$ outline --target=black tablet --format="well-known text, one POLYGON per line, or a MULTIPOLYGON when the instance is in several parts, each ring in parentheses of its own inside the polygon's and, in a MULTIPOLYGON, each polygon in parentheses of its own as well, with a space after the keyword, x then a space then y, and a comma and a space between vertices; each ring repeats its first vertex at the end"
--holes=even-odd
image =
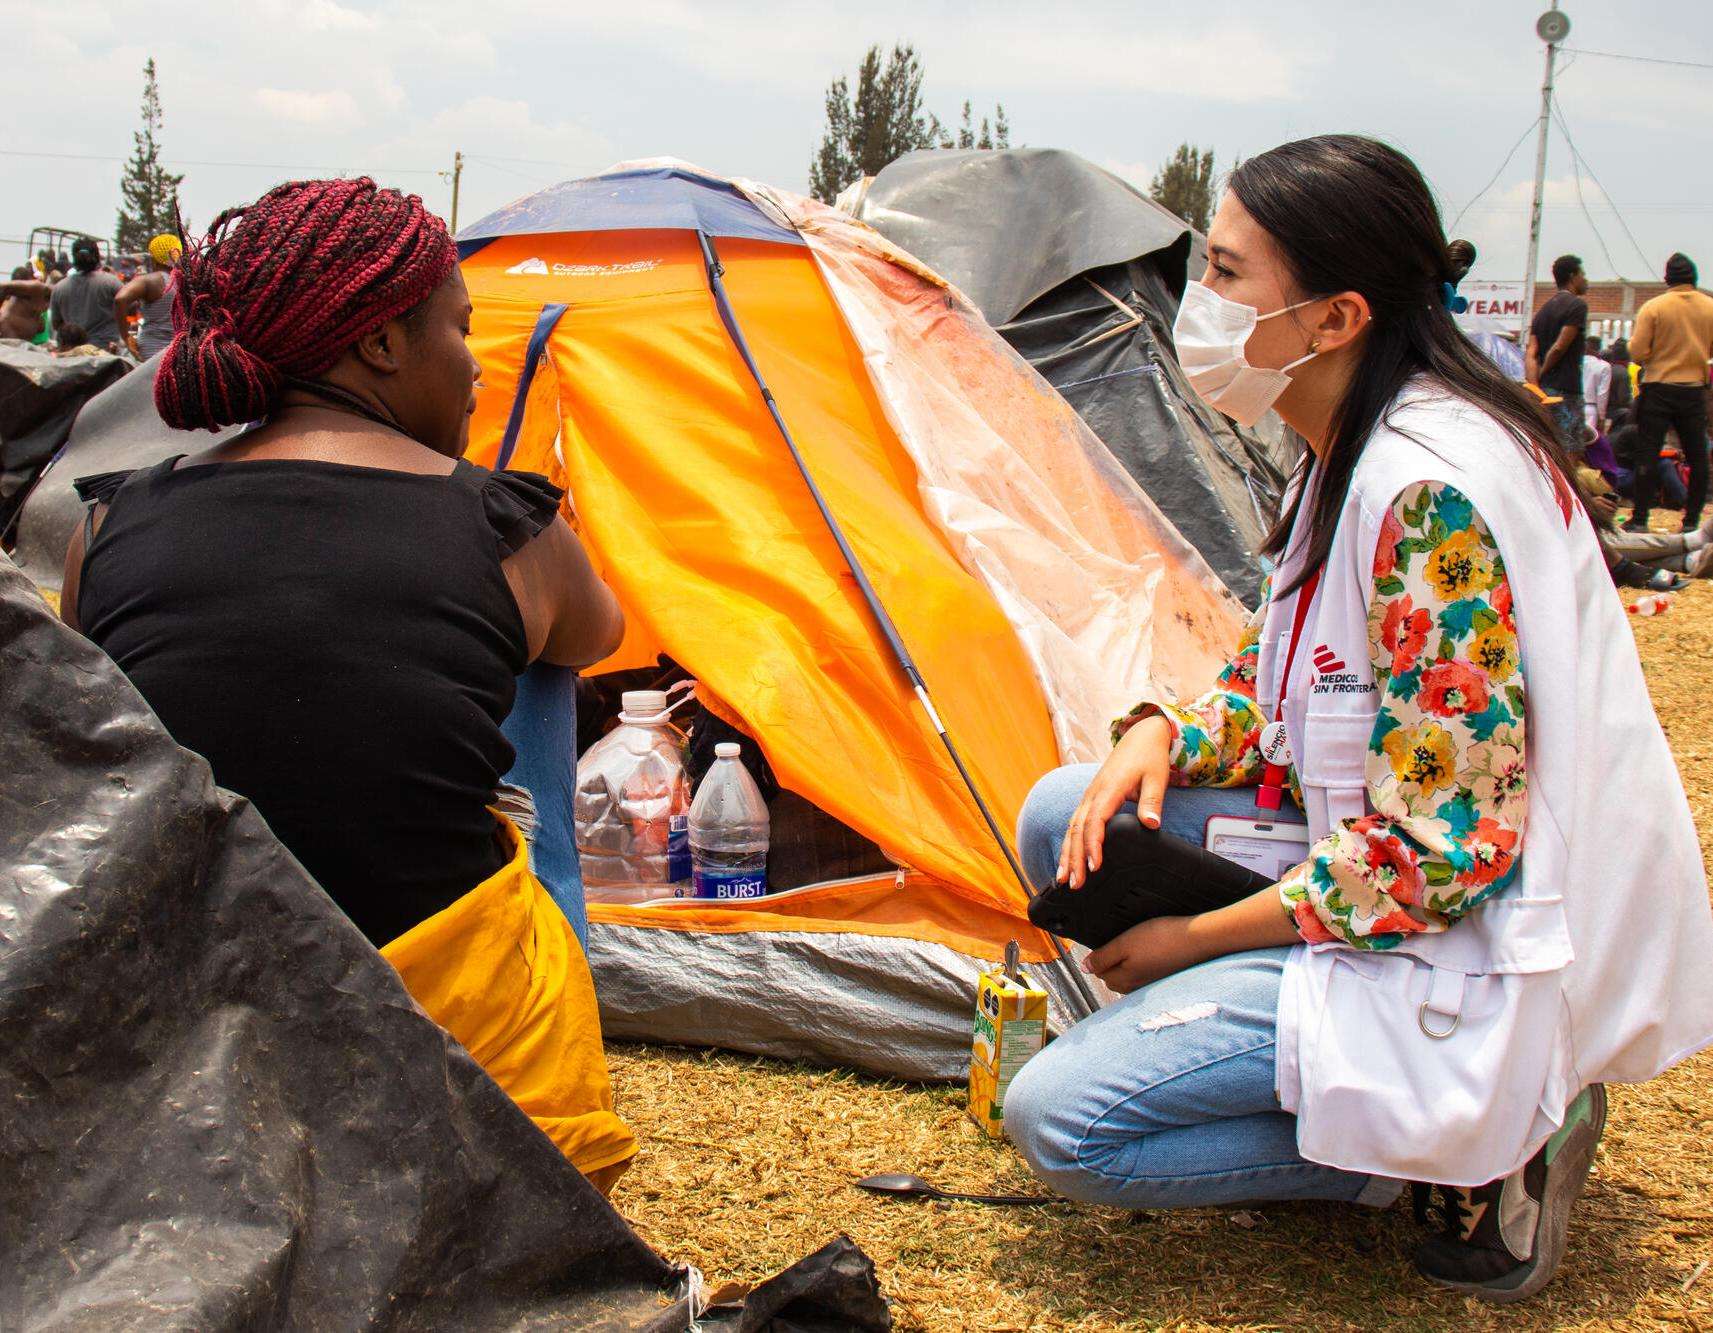
POLYGON ((1082 887, 1074 890, 1061 881, 1041 893, 1030 903, 1028 917, 1037 927, 1096 949, 1139 922, 1161 916, 1189 915, 1225 906, 1249 896, 1272 883, 1265 876, 1168 833, 1146 827, 1135 815, 1120 814, 1108 822, 1100 869, 1090 874, 1082 887))

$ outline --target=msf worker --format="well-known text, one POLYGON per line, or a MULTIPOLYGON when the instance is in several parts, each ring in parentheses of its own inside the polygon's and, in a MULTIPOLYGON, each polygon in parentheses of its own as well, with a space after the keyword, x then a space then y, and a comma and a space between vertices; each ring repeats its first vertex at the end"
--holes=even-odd
POLYGON ((1007 1095, 1006 1126, 1037 1174, 1073 1198, 1131 1208, 1222 1205, 1257 1199, 1328 1199, 1384 1207, 1411 1181, 1439 1185, 1445 1224, 1414 1256, 1427 1279, 1494 1301, 1523 1299, 1550 1280, 1606 1119, 1605 1081, 1645 1081, 1713 1040, 1713 927, 1696 831, 1596 537, 1550 423, 1458 330, 1443 304, 1446 245, 1433 197, 1416 167, 1390 146, 1338 134, 1286 144, 1238 166, 1208 234, 1208 271, 1184 295, 1174 339, 1189 380, 1211 405, 1247 425, 1272 406, 1310 445, 1266 550, 1278 561, 1268 598, 1226 673, 1187 707, 1146 701, 1126 721, 1106 763, 1053 772, 1038 784, 1021 813, 1019 843, 1034 882, 1080 885, 1101 869, 1108 819, 1127 809, 1146 825, 1196 837, 1211 814, 1301 820, 1306 856, 1255 895, 1194 915, 1145 919, 1088 956, 1088 967, 1125 998, 1074 1027, 1024 1067, 1007 1095), (1611 791, 1638 795, 1612 819, 1611 791))

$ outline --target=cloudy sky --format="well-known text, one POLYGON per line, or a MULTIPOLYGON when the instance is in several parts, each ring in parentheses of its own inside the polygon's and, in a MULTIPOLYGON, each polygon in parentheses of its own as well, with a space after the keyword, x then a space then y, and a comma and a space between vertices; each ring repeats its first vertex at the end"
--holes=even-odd
MULTIPOLYGON (((148 5, 56 0, 6 4, 6 101, 0 109, 0 254, 21 257, 30 227, 48 223, 110 233, 147 57, 158 61, 169 160, 185 173, 184 204, 194 224, 288 176, 361 171, 417 192, 446 213, 453 150, 464 150, 463 222, 548 182, 593 173, 621 159, 664 154, 801 190, 819 133, 826 82, 854 66, 869 43, 914 42, 925 68, 927 105, 950 120, 967 97, 981 108, 1004 102, 1017 143, 1068 148, 1142 183, 1183 139, 1213 147, 1220 165, 1292 137, 1343 129, 1379 135, 1414 155, 1439 193, 1448 221, 1482 248, 1477 277, 1521 276, 1543 49, 1532 33, 1543 0, 1273 0, 1269 3, 1078 3, 684 0, 192 0, 148 5)), ((1575 249, 1595 276, 1654 277, 1670 250, 1683 248, 1713 272, 1713 69, 1575 55, 1561 74, 1559 105, 1585 165, 1578 167, 1556 126, 1550 149, 1543 257, 1575 249)), ((1713 65, 1713 6, 1706 0, 1568 0, 1572 47, 1713 65)))

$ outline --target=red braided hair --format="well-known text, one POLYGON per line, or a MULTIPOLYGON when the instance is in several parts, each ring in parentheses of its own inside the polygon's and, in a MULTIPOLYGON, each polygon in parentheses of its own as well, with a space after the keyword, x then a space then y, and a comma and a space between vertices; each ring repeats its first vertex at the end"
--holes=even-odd
POLYGON ((272 413, 286 377, 311 378, 326 370, 359 338, 421 303, 446 279, 456 262, 456 249, 443 222, 425 209, 419 197, 379 187, 366 178, 289 182, 276 187, 255 202, 220 214, 201 243, 185 251, 177 273, 173 338, 163 355, 154 390, 157 409, 169 426, 212 429, 263 419, 272 413))

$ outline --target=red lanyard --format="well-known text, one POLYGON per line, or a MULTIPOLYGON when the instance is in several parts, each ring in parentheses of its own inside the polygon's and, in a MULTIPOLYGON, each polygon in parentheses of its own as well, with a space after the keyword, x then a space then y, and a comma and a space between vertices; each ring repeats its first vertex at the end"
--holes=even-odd
MULTIPOLYGON (((1307 576, 1297 590, 1291 631, 1284 668, 1278 682, 1278 701, 1275 712, 1274 727, 1282 735, 1284 706, 1295 656, 1308 611, 1318 588, 1322 570, 1318 568, 1307 576)), ((1269 810, 1280 810, 1282 803, 1283 789, 1288 776, 1288 766, 1268 760, 1256 798, 1257 807, 1269 810)))

